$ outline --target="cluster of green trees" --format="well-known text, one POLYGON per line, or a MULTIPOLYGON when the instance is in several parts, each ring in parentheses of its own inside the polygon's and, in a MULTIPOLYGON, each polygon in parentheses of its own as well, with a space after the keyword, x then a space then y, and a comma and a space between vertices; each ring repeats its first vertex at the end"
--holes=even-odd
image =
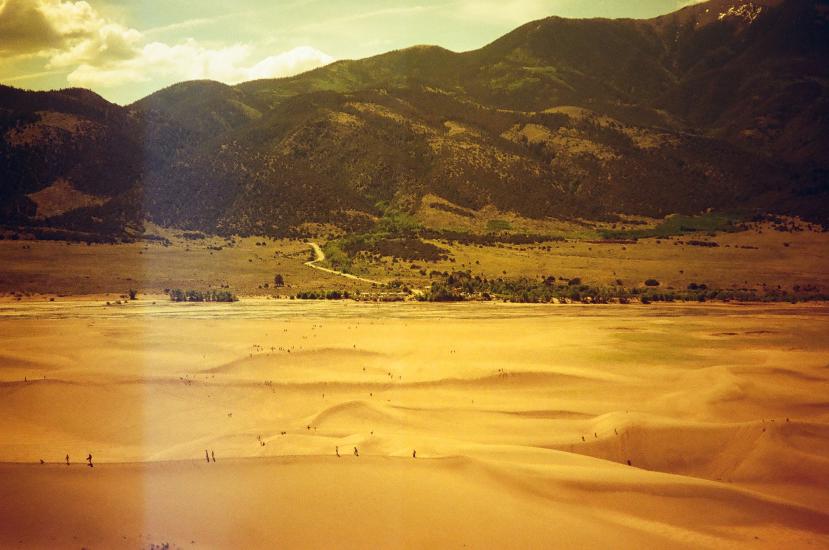
POLYGON ((429 291, 419 298, 423 300, 441 302, 480 299, 486 300, 495 299, 521 303, 548 303, 554 301, 579 301, 595 303, 608 303, 612 301, 625 301, 630 298, 622 286, 606 287, 595 287, 583 284, 580 278, 558 278, 550 276, 539 281, 526 278, 509 279, 501 278, 489 279, 479 276, 473 276, 470 271, 462 272, 458 271, 446 276, 440 281, 433 282, 429 291))
POLYGON ((821 301, 829 300, 829 295, 816 292, 790 292, 782 290, 772 290, 761 293, 748 289, 710 289, 704 284, 691 283, 686 290, 660 289, 657 281, 649 279, 642 287, 625 288, 620 280, 609 286, 595 286, 583 283, 580 278, 566 278, 549 276, 539 280, 525 278, 511 279, 496 278, 492 279, 473 275, 467 271, 452 273, 441 280, 433 282, 429 291, 417 298, 424 301, 443 302, 498 299, 519 303, 577 302, 599 304, 616 303, 627 304, 634 300, 644 304, 655 302, 696 301, 778 302, 821 301))
POLYGON ((238 301, 236 295, 229 291, 225 290, 218 290, 200 291, 191 289, 186 291, 179 289, 170 289, 169 294, 172 301, 177 302, 233 302, 238 301))
MULTIPOLYGON (((666 238, 691 233, 699 233, 736 232, 746 228, 738 215, 711 212, 694 216, 686 215, 670 215, 654 227, 625 230, 604 230, 600 232, 605 239, 634 239, 654 237, 659 238, 666 238)), ((714 246, 704 241, 693 241, 697 243, 704 242, 703 246, 714 246)), ((700 244, 691 244, 696 246, 700 244)))
POLYGON ((350 299, 351 295, 348 291, 330 290, 327 291, 323 290, 302 292, 295 295, 295 299, 310 300, 331 300, 350 299))
MULTIPOLYGON (((334 269, 344 272, 349 273, 353 271, 353 264, 352 257, 342 248, 343 244, 343 238, 325 243, 322 247, 324 253, 326 257, 326 262, 334 269)), ((314 256, 313 250, 311 253, 314 256)))
POLYGON ((418 237, 421 227, 414 217, 407 213, 390 207, 383 203, 378 203, 377 207, 386 211, 375 223, 373 228, 364 232, 351 234, 336 240, 330 241, 323 246, 327 262, 335 269, 346 272, 352 271, 354 258, 360 253, 364 253, 395 257, 412 260, 435 261, 446 258, 447 251, 432 244, 424 242, 418 237))
POLYGON ((487 232, 494 233, 508 231, 512 228, 511 224, 508 221, 499 219, 492 219, 487 222, 487 232))

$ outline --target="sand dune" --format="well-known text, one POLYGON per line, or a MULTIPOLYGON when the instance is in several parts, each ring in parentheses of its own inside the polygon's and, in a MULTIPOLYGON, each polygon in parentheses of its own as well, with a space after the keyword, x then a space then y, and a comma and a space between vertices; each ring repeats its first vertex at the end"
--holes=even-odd
POLYGON ((765 548, 829 546, 829 403, 819 390, 829 378, 829 310, 819 306, 731 307, 523 307, 468 304, 458 307, 289 304, 248 301, 233 305, 232 316, 216 318, 199 309, 140 304, 110 317, 96 317, 94 304, 15 312, 26 305, 5 304, 0 320, 0 548, 146 547, 166 542, 175 547, 408 547, 765 548), (204 449, 216 452, 217 463, 204 462, 204 449), (83 464, 92 452, 96 467, 83 464))
POLYGON ((17 528, 0 533, 2 545, 30 547, 134 547, 173 541, 183 547, 264 547, 275 544, 296 547, 483 547, 524 548, 553 545, 599 548, 673 547, 678 548, 727 547, 743 544, 761 548, 790 547, 819 542, 829 534, 829 514, 727 485, 639 470, 597 460, 552 452, 547 460, 529 465, 456 457, 425 459, 370 457, 290 457, 254 460, 232 459, 210 464, 195 461, 105 465, 90 469, 83 467, 6 465, 0 471, 12 497, 0 501, 0 514, 17 528))

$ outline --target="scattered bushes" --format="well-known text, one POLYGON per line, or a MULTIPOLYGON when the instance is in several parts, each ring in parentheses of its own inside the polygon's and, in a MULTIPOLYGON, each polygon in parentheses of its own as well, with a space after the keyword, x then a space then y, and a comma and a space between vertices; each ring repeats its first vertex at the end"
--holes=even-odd
POLYGON ((208 237, 205 233, 198 231, 189 231, 187 232, 182 232, 181 237, 188 240, 198 240, 205 239, 208 237))
POLYGON ((353 260, 359 253, 365 253, 413 261, 436 261, 448 259, 448 251, 423 239, 430 239, 479 244, 493 244, 497 242, 505 242, 515 244, 525 244, 551 241, 564 240, 563 237, 556 236, 521 234, 505 234, 511 227, 508 221, 495 219, 488 222, 487 228, 490 234, 480 235, 450 231, 436 231, 421 227, 415 218, 408 214, 381 204, 387 210, 370 231, 350 234, 340 239, 329 241, 323 248, 329 265, 338 270, 348 272, 353 268, 353 260))
POLYGON ((475 216, 466 210, 451 205, 435 202, 431 202, 428 206, 434 209, 440 210, 454 214, 460 216, 469 218, 473 218, 475 216))
POLYGON ((525 278, 517 279, 486 279, 467 272, 455 272, 445 277, 443 281, 433 282, 430 291, 419 299, 429 301, 458 301, 468 299, 479 299, 483 300, 498 299, 520 303, 548 303, 554 301, 579 301, 587 303, 607 303, 620 300, 625 297, 622 289, 598 288, 582 284, 580 278, 565 280, 556 285, 556 278, 551 276, 545 277, 538 281, 525 278))
POLYGON ((233 302, 238 301, 237 297, 229 291, 223 290, 211 290, 204 292, 192 289, 185 291, 178 289, 173 289, 168 292, 171 300, 175 302, 233 302))
POLYGON ((508 231, 510 230, 512 226, 508 221, 499 219, 492 219, 487 222, 487 232, 494 233, 508 231))
POLYGON ((546 276, 536 280, 526 278, 514 279, 497 278, 493 279, 472 275, 470 271, 454 272, 448 275, 433 271, 431 277, 442 280, 433 281, 430 290, 418 299, 425 301, 442 302, 468 300, 482 300, 499 299, 510 302, 525 303, 576 302, 592 304, 618 303, 624 305, 636 300, 643 304, 680 301, 703 302, 709 301, 764 302, 828 301, 829 295, 819 293, 817 288, 809 287, 806 294, 801 287, 792 294, 782 290, 769 290, 762 294, 750 289, 711 289, 705 284, 691 283, 686 291, 663 290, 652 284, 643 288, 625 288, 620 285, 604 287, 585 284, 578 277, 569 279, 546 276))
MULTIPOLYGON (((322 248, 326 257, 326 260, 331 267, 342 272, 351 272, 353 267, 351 256, 342 249, 343 240, 336 240, 325 243, 322 248)), ((315 255, 313 251, 311 251, 311 260, 315 260, 315 255)))
POLYGON ((381 255, 411 260, 433 261, 444 260, 448 257, 448 251, 433 244, 422 241, 417 238, 402 238, 400 239, 386 239, 378 241, 372 251, 381 255))
POLYGON ((561 242, 565 240, 564 236, 556 235, 548 235, 521 233, 499 234, 477 234, 460 231, 446 230, 438 230, 424 229, 419 232, 420 237, 430 239, 457 242, 463 244, 494 245, 498 243, 513 244, 533 244, 545 242, 561 242))
POLYGON ((716 232, 735 232, 745 229, 745 225, 739 222, 739 218, 730 214, 712 212, 695 216, 679 215, 672 215, 667 217, 655 227, 626 230, 617 230, 601 231, 603 238, 608 239, 633 239, 653 237, 659 237, 664 238, 676 235, 682 235, 686 233, 703 232, 709 233, 716 232))
POLYGON ((333 300, 350 299, 351 295, 348 291, 330 290, 327 291, 323 290, 302 292, 295 295, 295 299, 308 300, 333 300))
MULTIPOLYGON (((713 241, 691 240, 687 240, 689 241, 684 241, 684 243, 691 246, 706 247, 710 248, 719 247, 719 243, 713 241)), ((682 245, 683 241, 679 241, 682 245)))
POLYGON ((161 236, 153 234, 143 234, 140 239, 151 242, 158 242, 162 244, 162 245, 166 247, 172 244, 168 238, 161 236))
POLYGON ((390 238, 374 233, 366 234, 352 235, 339 240, 327 243, 324 249, 327 259, 331 265, 342 271, 347 271, 352 266, 352 260, 359 252, 364 252, 408 260, 432 261, 445 260, 448 256, 448 251, 432 244, 423 241, 415 237, 402 237, 390 238))
POLYGON ((445 284, 441 283, 433 282, 429 292, 420 298, 425 301, 436 302, 455 302, 462 301, 465 299, 463 295, 445 284))

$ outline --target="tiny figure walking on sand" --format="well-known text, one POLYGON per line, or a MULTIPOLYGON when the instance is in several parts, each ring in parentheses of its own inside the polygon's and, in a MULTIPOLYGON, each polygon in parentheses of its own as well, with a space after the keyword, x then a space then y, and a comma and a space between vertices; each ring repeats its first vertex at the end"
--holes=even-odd
POLYGON ((68 453, 65 458, 65 462, 68 467, 70 464, 70 459, 68 453))
POLYGON ((415 458, 416 458, 416 450, 413 450, 413 452, 412 457, 415 458))
POLYGON ((359 457, 359 453, 357 448, 355 445, 354 450, 354 455, 355 457, 359 457))
POLYGON ((335 450, 336 456, 339 457, 341 456, 339 452, 339 447, 337 446, 336 445, 335 450))
POLYGON ((86 459, 89 467, 93 467, 93 458, 91 454, 91 452, 86 459))
POLYGON ((209 463, 210 463, 210 458, 208 452, 209 451, 205 449, 205 454, 206 462, 209 463))
POLYGON ((215 463, 216 462, 215 455, 214 451, 212 449, 211 451, 212 461, 215 463))

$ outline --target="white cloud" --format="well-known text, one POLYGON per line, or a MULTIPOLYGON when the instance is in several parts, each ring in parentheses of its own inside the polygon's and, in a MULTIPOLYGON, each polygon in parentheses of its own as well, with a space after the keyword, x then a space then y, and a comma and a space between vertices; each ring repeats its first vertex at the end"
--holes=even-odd
POLYGON ((72 85, 88 87, 105 88, 129 83, 156 80, 171 80, 211 79, 231 84, 253 79, 291 76, 330 63, 334 59, 319 50, 306 46, 298 47, 253 63, 251 46, 238 44, 224 48, 214 49, 202 47, 192 39, 172 46, 161 42, 148 43, 133 57, 99 66, 83 63, 66 77, 72 85))
MULTIPOLYGON (((107 22, 85 1, 40 0, 32 2, 38 6, 39 11, 44 15, 56 32, 65 37, 80 36, 93 33, 107 22)), ((16 0, 6 0, 11 2, 16 0)))
POLYGON ((130 59, 139 53, 138 47, 142 39, 142 34, 134 29, 130 29, 117 24, 106 23, 90 31, 82 38, 75 41, 65 49, 54 53, 50 57, 47 68, 58 68, 75 66, 83 63, 102 64, 114 60, 130 59))
POLYGON ((192 39, 186 39, 174 44, 147 40, 146 34, 103 17, 85 0, 0 0, 0 31, 15 29, 12 47, 0 45, 0 53, 36 55, 46 59, 45 69, 68 71, 67 80, 71 85, 95 88, 110 88, 137 82, 212 79, 231 84, 251 79, 288 76, 309 70, 332 62, 332 57, 310 46, 303 46, 261 59, 255 58, 253 45, 239 43, 221 47, 207 47, 192 39))
POLYGON ((46 48, 61 46, 62 38, 41 10, 39 4, 26 0, 0 0, 0 54, 4 56, 32 54, 46 48))
POLYGON ((247 80, 294 75, 331 63, 334 58, 314 48, 307 46, 301 46, 283 53, 268 57, 245 71, 245 76, 240 80, 247 80))

